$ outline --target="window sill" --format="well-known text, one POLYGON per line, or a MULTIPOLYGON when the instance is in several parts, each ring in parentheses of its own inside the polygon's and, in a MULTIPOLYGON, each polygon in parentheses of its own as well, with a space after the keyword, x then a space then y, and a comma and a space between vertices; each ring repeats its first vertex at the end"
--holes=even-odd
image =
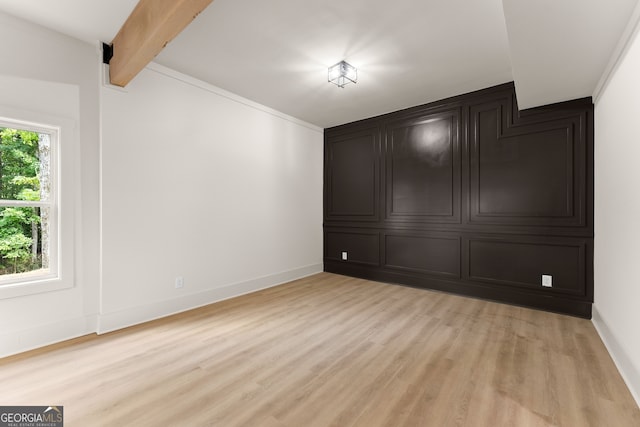
POLYGON ((58 277, 51 275, 42 275, 33 278, 32 280, 24 280, 17 283, 9 283, 3 284, 0 281, 0 300, 19 297, 36 294, 53 291, 72 288, 74 284, 72 280, 65 281, 58 277))

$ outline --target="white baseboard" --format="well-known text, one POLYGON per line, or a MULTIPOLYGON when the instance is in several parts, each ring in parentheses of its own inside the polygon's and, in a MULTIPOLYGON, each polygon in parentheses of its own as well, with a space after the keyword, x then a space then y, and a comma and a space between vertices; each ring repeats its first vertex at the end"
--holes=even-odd
POLYGON ((0 334, 0 358, 20 353, 86 335, 95 333, 97 324, 97 315, 89 315, 83 317, 67 319, 55 322, 37 326, 9 333, 0 334))
POLYGON ((123 310, 99 315, 97 331, 100 334, 116 330, 186 311, 227 299, 250 293, 315 274, 323 271, 323 264, 315 264, 238 283, 228 285, 224 287, 179 297, 174 299, 157 302, 123 310))
POLYGON ((592 311, 592 322, 601 338, 631 393, 640 407, 640 376, 639 367, 634 364, 632 359, 625 351, 597 310, 595 304, 592 311))

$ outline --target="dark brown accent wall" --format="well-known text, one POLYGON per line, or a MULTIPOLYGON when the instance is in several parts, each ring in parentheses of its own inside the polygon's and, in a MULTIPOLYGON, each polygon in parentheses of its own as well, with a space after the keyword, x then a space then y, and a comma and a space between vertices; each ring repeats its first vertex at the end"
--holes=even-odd
POLYGON ((522 111, 518 111, 513 82, 393 113, 331 128, 325 130, 324 201, 324 271, 451 292, 590 318, 593 299, 593 105, 588 98, 522 111), (552 287, 542 287, 542 275, 552 275, 552 287))

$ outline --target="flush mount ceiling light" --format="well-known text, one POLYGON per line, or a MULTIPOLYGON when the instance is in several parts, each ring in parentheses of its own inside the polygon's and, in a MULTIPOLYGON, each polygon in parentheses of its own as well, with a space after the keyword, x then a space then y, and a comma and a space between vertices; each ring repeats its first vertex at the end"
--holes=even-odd
POLYGON ((337 85, 339 87, 343 89, 346 84, 353 83, 357 83, 357 69, 351 65, 344 61, 342 61, 328 68, 328 81, 337 85))

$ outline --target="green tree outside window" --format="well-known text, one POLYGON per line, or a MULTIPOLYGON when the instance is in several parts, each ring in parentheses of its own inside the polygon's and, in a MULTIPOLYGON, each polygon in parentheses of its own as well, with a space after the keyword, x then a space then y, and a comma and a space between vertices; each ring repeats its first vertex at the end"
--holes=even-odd
MULTIPOLYGON (((42 161, 41 157, 48 154, 47 138, 36 132, 0 127, 0 199, 18 201, 40 201, 43 194, 41 188, 42 161)), ((43 240, 47 242, 46 229, 43 237, 41 208, 32 206, 23 207, 5 206, 0 208, 0 274, 20 273, 43 268, 43 240)), ((49 164, 47 159, 44 164, 49 164)))

